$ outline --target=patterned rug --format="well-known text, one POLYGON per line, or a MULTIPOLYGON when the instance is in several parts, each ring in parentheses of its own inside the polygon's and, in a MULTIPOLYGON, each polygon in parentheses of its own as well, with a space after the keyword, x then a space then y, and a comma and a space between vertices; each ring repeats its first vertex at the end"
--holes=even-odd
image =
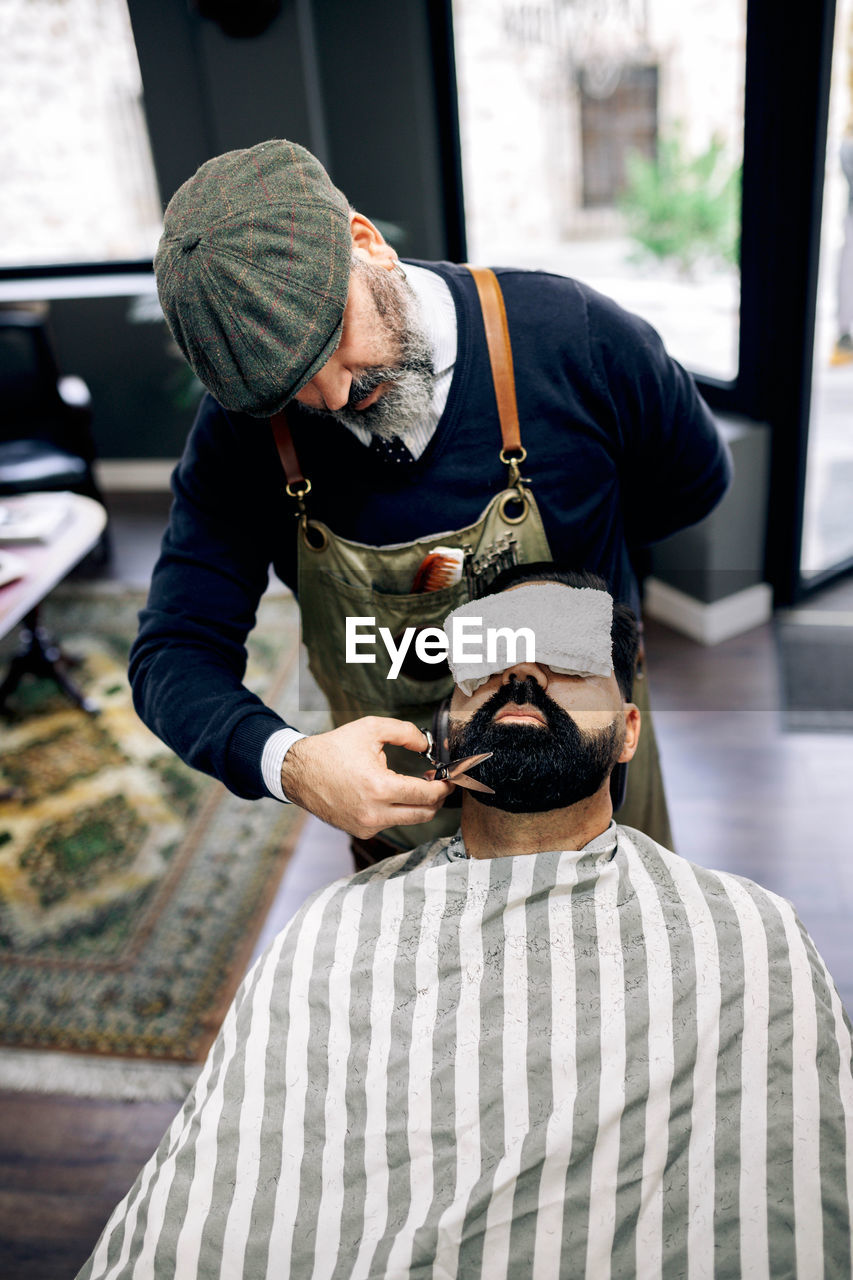
MULTIPOLYGON (((0 764, 0 1001, 0 1084, 71 1089, 84 1064, 70 1055, 116 1059, 109 1069, 117 1081, 132 1081, 131 1062, 197 1064, 204 1056, 242 974, 298 832, 302 811, 270 801, 250 802, 234 798, 221 785, 186 767, 140 723, 133 710, 124 667, 142 595, 80 587, 55 593, 44 609, 42 620, 80 662, 74 677, 102 709, 96 718, 77 710, 47 681, 31 681, 20 688, 0 722, 4 747, 0 764)), ((249 644, 248 685, 273 707, 296 704, 298 617, 291 596, 266 597, 249 644)), ((163 1094, 162 1085, 133 1084, 91 1089, 130 1097, 163 1094)), ((139 1077, 151 1081, 163 1077, 156 1066, 139 1077)), ((0 666, 14 644, 7 639, 0 650, 0 666)))

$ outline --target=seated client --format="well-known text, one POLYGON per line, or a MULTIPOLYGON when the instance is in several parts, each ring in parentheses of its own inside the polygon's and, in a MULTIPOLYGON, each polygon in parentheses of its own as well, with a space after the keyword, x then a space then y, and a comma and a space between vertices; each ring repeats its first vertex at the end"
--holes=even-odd
POLYGON ((536 634, 535 656, 522 661, 497 644, 493 661, 454 666, 449 741, 453 760, 491 752, 470 774, 494 792, 464 790, 460 832, 326 887, 305 905, 248 974, 185 1106, 111 1219, 82 1277, 108 1277, 501 1277, 808 1277, 850 1275, 853 1108, 850 1028, 831 978, 790 904, 745 879, 695 866, 612 819, 610 772, 631 759, 641 729, 630 691, 638 638, 632 614, 612 601, 600 580, 554 570, 543 580, 518 583, 462 609, 496 628, 523 622, 536 634))

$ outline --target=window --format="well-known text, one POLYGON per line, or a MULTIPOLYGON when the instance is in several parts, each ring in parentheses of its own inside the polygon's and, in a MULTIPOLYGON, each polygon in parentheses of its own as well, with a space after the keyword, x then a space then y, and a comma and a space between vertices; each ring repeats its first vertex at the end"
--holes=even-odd
POLYGON ((468 250, 471 262, 545 268, 576 276, 648 319, 661 333, 671 353, 695 372, 727 381, 738 375, 740 183, 743 142, 746 0, 557 0, 495 4, 493 0, 452 0, 468 250))
POLYGON ((601 85, 595 76, 582 69, 578 77, 583 175, 583 207, 614 206, 629 185, 629 157, 636 153, 654 162, 657 150, 657 67, 622 65, 601 85))
POLYGON ((0 208, 0 266, 146 259, 152 256, 161 225, 161 210, 141 104, 141 80, 125 0, 0 0, 0 109, 4 123, 0 146, 0 165, 3 175, 3 199, 0 208))

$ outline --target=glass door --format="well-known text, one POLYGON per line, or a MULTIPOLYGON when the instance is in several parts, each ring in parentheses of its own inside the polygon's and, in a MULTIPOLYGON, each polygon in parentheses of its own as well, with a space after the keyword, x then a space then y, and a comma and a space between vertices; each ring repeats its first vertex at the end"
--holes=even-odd
POLYGON ((853 0, 838 0, 832 62, 823 202, 807 458, 803 535, 800 564, 802 587, 807 588, 847 564, 853 564, 853 0))

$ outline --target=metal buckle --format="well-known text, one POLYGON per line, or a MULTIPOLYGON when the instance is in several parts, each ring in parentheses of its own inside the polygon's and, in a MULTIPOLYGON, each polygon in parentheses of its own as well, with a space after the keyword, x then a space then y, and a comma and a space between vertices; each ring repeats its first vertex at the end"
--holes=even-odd
POLYGON ((500 449, 499 457, 501 462, 509 467, 509 480, 508 487, 517 487, 522 481, 520 466, 525 460, 527 456, 527 451, 522 445, 516 450, 512 450, 512 455, 504 448, 500 449))
POLYGON ((286 495, 297 502, 297 516, 303 518, 307 515, 304 499, 311 490, 312 487, 310 479, 304 478, 301 482, 296 482, 302 487, 297 488, 289 482, 286 484, 285 489, 286 495))

